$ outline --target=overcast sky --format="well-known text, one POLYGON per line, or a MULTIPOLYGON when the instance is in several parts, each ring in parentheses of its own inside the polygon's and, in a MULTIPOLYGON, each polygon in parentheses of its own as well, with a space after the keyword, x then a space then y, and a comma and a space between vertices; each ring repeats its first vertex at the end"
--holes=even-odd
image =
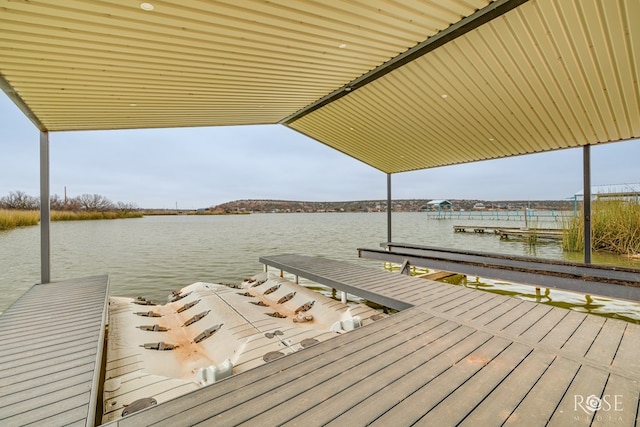
MULTIPOLYGON (((386 199, 386 174, 282 126, 274 125, 119 131, 57 132, 50 134, 51 178, 51 194, 63 195, 65 186, 69 198, 85 193, 100 194, 115 202, 120 201, 150 208, 192 208, 207 207, 238 199, 267 199, 323 201, 386 199)), ((503 200, 565 199, 582 189, 582 149, 571 149, 553 152, 392 175, 392 199, 425 198, 503 200)), ((19 190, 35 196, 39 195, 39 131, 1 91, 0 94, 0 197, 19 190)), ((640 140, 591 147, 592 185, 640 182, 640 140)))

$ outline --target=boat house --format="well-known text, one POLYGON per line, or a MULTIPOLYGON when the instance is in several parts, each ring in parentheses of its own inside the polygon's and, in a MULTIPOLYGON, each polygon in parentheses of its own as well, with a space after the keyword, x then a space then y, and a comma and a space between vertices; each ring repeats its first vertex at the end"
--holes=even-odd
MULTIPOLYGON (((68 278, 51 263, 50 239, 50 134, 59 132, 150 128, 279 124, 352 157, 387 175, 387 241, 384 249, 359 249, 361 257, 446 270, 640 301, 639 270, 592 266, 590 248, 591 146, 640 138, 640 2, 636 0, 391 0, 352 1, 101 0, 0 1, 0 88, 39 129, 41 222, 39 283, 0 316, 0 425, 99 425, 104 403, 99 392, 105 348, 108 277, 68 278), (585 212, 585 252, 582 264, 464 252, 393 242, 391 206, 393 174, 562 149, 581 149, 585 212)), ((640 325, 561 309, 350 264, 299 255, 264 255, 263 264, 400 310, 395 315, 165 402, 150 396, 125 402, 128 411, 112 425, 459 425, 595 425, 614 418, 617 425, 638 426, 640 325)), ((298 343, 285 338, 281 343, 299 349, 298 343)))

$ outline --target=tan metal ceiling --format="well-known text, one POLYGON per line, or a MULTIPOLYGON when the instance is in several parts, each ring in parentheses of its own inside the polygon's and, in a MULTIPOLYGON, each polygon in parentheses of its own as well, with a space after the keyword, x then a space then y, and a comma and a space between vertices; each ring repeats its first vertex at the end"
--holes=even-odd
POLYGON ((640 47, 640 2, 636 0, 533 0, 416 58, 388 65, 443 35, 456 34, 457 26, 507 3, 518 4, 523 0, 314 0, 152 0, 153 11, 143 10, 140 0, 0 0, 0 85, 41 129, 50 131, 282 123, 387 173, 640 137, 639 51, 640 47))
POLYGON ((529 2, 399 69, 292 123, 292 127, 388 173, 398 172, 640 137, 640 1, 540 0, 529 2))

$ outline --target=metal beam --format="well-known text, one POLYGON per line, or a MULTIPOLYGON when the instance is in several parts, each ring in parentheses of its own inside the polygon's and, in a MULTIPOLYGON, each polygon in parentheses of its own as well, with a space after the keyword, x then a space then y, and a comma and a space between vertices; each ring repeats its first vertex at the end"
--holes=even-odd
POLYGON ((585 145, 583 148, 583 204, 584 228, 583 232, 584 238, 584 261, 587 265, 591 263, 592 248, 591 221, 591 176, 590 153, 590 145, 585 145))
POLYGON ((41 130, 40 135, 40 215, 41 237, 41 283, 49 283, 51 278, 50 243, 50 172, 49 167, 50 163, 49 148, 49 133, 41 130))
POLYGON ((394 243, 386 243, 387 250, 358 248, 359 257, 401 264, 407 261, 412 265, 513 282, 567 290, 636 301, 640 301, 640 270, 620 267, 587 265, 583 264, 523 257, 439 248, 408 244, 394 243))
POLYGON ((321 108, 383 76, 400 67, 471 31, 510 11, 527 2, 529 0, 497 0, 480 10, 450 26, 381 65, 313 103, 280 121, 279 124, 290 124, 308 114, 321 108))
POLYGON ((5 93, 14 103, 34 124, 40 131, 46 131, 47 129, 44 125, 27 105, 5 78, 0 74, 0 87, 5 93))

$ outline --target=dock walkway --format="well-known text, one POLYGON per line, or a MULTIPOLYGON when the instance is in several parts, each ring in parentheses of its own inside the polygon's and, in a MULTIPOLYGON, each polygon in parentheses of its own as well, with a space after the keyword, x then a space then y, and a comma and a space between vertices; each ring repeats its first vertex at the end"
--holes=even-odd
POLYGON ((503 239, 508 239, 509 237, 526 238, 540 238, 558 240, 562 240, 563 232, 561 229, 555 228, 537 228, 515 227, 483 226, 485 225, 454 225, 453 228, 455 233, 462 233, 471 231, 475 233, 482 234, 489 231, 493 231, 493 233, 499 235, 503 239))
POLYGON ((102 399, 98 395, 108 296, 108 276, 94 276, 85 278, 35 285, 0 315, 0 426, 13 426, 30 424, 51 426, 64 425, 94 426, 97 402, 102 399))
POLYGON ((121 426, 156 425, 192 425, 203 423, 218 425, 336 425, 466 425, 470 426, 521 425, 609 425, 638 426, 638 399, 640 395, 640 359, 636 356, 640 343, 640 325, 544 305, 458 286, 453 286, 344 262, 294 255, 279 255, 259 258, 263 263, 357 295, 376 295, 409 307, 389 317, 170 401, 133 414, 118 421, 121 426))

